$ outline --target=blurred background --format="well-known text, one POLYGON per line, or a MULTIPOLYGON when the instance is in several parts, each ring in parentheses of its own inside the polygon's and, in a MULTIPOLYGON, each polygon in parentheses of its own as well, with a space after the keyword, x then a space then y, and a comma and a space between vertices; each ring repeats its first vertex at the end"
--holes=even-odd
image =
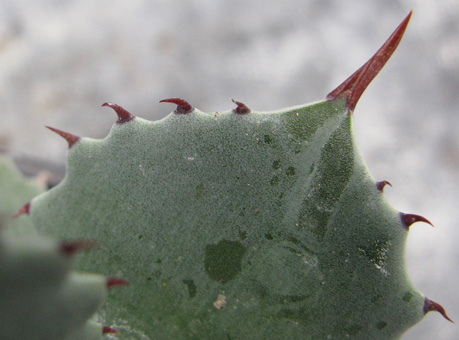
MULTIPOLYGON (((458 209, 459 177, 459 2, 455 0, 345 0, 284 0, 280 1, 202 0, 187 1, 109 0, 14 0, 0 0, 0 150, 13 156, 23 171, 33 175, 45 169, 52 173, 52 181, 57 182, 64 175, 66 142, 42 127, 48 125, 82 136, 103 139, 116 119, 112 110, 99 106, 106 101, 115 102, 141 118, 159 120, 175 108, 170 104, 158 104, 159 100, 171 97, 183 97, 200 110, 210 112, 232 109, 231 97, 241 101, 254 110, 269 110, 320 100, 372 56, 412 8, 414 13, 402 43, 388 64, 369 87, 357 106, 354 117, 356 135, 363 155, 375 179, 391 181, 393 188, 386 187, 386 195, 393 206, 401 211, 423 215, 434 222, 436 229, 420 222, 411 228, 407 250, 407 265, 413 282, 425 295, 443 305, 452 319, 459 322, 459 246, 458 209)), ((458 339, 459 329, 436 313, 429 313, 425 320, 407 333, 403 340, 458 339)))

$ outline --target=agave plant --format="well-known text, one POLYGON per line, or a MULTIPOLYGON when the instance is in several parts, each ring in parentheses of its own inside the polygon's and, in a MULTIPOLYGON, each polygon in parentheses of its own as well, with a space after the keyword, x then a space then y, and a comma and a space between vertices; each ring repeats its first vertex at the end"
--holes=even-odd
POLYGON ((176 105, 175 110, 162 120, 152 122, 136 117, 115 103, 102 104, 116 111, 118 119, 107 137, 101 140, 81 137, 50 127, 68 141, 67 176, 58 186, 36 197, 19 211, 27 214, 40 234, 67 240, 91 240, 99 245, 98 250, 80 253, 74 260, 77 269, 122 277, 130 283, 130 288, 112 291, 99 314, 101 321, 121 331, 121 339, 397 339, 430 311, 437 311, 450 320, 439 304, 427 298, 413 286, 405 270, 404 249, 410 226, 416 222, 431 223, 424 217, 395 210, 385 200, 383 190, 389 182, 372 178, 361 157, 354 139, 352 123, 354 109, 364 90, 385 64, 399 43, 410 19, 411 12, 372 58, 321 101, 269 112, 258 112, 235 100, 235 109, 205 114, 179 97, 161 100, 176 105))

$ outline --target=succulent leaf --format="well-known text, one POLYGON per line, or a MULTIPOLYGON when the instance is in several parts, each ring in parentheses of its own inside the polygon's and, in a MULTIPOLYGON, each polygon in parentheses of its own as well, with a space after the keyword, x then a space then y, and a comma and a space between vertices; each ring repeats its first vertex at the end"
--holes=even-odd
POLYGON ((30 204, 26 204, 11 218, 12 212, 19 206, 44 190, 43 184, 36 180, 25 178, 16 168, 12 162, 0 157, 0 330, 0 340, 93 340, 102 339, 103 327, 98 323, 88 320, 105 299, 107 288, 125 281, 118 279, 107 279, 102 275, 78 273, 73 270, 73 253, 90 245, 87 241, 66 242, 62 243, 50 238, 36 235, 28 217, 20 215, 29 213, 30 204))
MULTIPOLYGON (((67 239, 91 238, 102 246, 98 253, 88 252, 77 258, 77 266, 81 269, 109 274, 116 273, 129 281, 131 289, 116 291, 108 300, 104 314, 105 321, 130 325, 122 332, 130 339, 395 339, 422 318, 427 311, 440 309, 426 308, 424 296, 412 285, 405 270, 404 249, 408 232, 404 216, 418 216, 402 214, 388 205, 381 191, 387 182, 376 182, 368 172, 355 143, 352 127, 352 112, 362 92, 382 67, 399 42, 409 20, 408 16, 375 56, 323 101, 271 112, 257 112, 238 102, 235 110, 209 114, 202 112, 178 97, 161 101, 177 104, 176 110, 161 121, 151 122, 137 117, 114 125, 109 135, 103 140, 80 138, 68 152, 68 171, 65 180, 55 188, 33 200, 30 212, 33 222, 40 231, 67 239)), ((117 104, 103 104, 119 110, 117 104)))
POLYGON ((5 340, 61 340, 80 339, 94 340, 102 338, 102 325, 87 321, 100 306, 105 299, 107 289, 106 278, 102 275, 78 273, 72 270, 73 259, 60 251, 61 247, 60 243, 46 237, 34 235, 19 235, 14 231, 3 229, 0 233, 0 279, 2 294, 0 294, 0 339, 5 340))

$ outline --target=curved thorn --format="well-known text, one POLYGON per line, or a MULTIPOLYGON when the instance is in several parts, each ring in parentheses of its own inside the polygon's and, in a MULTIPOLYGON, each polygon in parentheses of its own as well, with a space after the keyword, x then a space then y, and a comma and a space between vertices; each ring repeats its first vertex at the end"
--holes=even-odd
POLYGON ((435 311, 440 313, 445 319, 453 323, 454 323, 454 321, 450 319, 446 313, 445 309, 439 304, 431 300, 426 297, 424 301, 424 314, 426 314, 431 311, 435 311))
POLYGON ((115 334, 119 334, 119 331, 116 330, 107 326, 104 326, 102 330, 102 334, 106 334, 108 333, 115 334))
POLYGON ((399 44, 405 31, 411 16, 412 10, 408 15, 401 23, 377 52, 361 67, 334 90, 327 95, 326 100, 331 101, 339 97, 343 97, 347 100, 347 104, 349 112, 353 112, 358 101, 366 88, 387 62, 399 44))
POLYGON ((11 219, 17 218, 18 217, 24 214, 27 214, 27 216, 30 212, 30 207, 31 203, 29 202, 22 207, 13 215, 12 214, 11 219))
POLYGON ((127 286, 128 284, 129 283, 124 280, 119 278, 108 278, 106 282, 107 289, 108 288, 110 288, 114 286, 122 285, 127 286))
POLYGON ((238 106, 236 108, 232 110, 234 112, 238 114, 247 114, 251 112, 251 109, 246 106, 246 105, 241 102, 237 101, 232 98, 232 102, 236 104, 238 106))
POLYGON ((66 256, 70 256, 77 252, 77 251, 84 250, 88 249, 94 246, 94 242, 89 240, 86 240, 82 239, 84 240, 79 240, 67 242, 62 242, 60 245, 59 249, 60 253, 66 256))
POLYGON ((116 113, 118 117, 117 124, 123 124, 128 122, 134 119, 136 117, 120 106, 116 104, 108 102, 107 102, 103 104, 102 103, 102 107, 109 107, 113 109, 116 113))
POLYGON ((80 140, 80 137, 74 135, 63 131, 52 127, 46 126, 46 128, 47 128, 54 132, 58 134, 62 137, 68 142, 69 148, 69 149, 80 140))
POLYGON ((176 104, 177 106, 175 113, 182 114, 186 114, 191 113, 194 109, 188 102, 183 99, 179 98, 168 98, 170 99, 165 99, 160 101, 160 103, 166 102, 176 104))
POLYGON ((433 228, 433 224, 428 220, 422 216, 413 214, 410 214, 400 213, 400 218, 401 216, 402 223, 408 231, 411 225, 417 222, 424 222, 430 224, 433 228))
POLYGON ((385 180, 381 181, 380 181, 376 183, 376 188, 381 192, 383 192, 385 186, 388 185, 392 187, 392 184, 389 182, 385 180))

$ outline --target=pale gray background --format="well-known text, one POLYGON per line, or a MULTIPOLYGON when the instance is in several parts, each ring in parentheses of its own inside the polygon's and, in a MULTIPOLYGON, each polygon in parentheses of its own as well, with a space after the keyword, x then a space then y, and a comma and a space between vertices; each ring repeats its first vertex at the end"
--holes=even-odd
MULTIPOLYGON (((163 117, 173 109, 172 104, 157 104, 160 99, 182 96, 204 112, 232 109, 231 97, 241 100, 255 110, 271 110, 321 99, 369 58, 412 8, 414 15, 401 45, 389 63, 363 96, 355 111, 355 128, 361 150, 374 177, 391 181, 395 188, 386 188, 386 194, 393 206, 403 211, 425 215, 436 225, 435 230, 424 223, 414 225, 410 234, 407 253, 408 270, 415 285, 429 297, 443 304, 452 319, 459 321, 458 220, 459 125, 458 102, 459 76, 459 0, 380 0, 370 1, 348 0, 283 1, 199 0, 192 1, 102 0, 18 0, 12 1, 0 0, 0 148, 12 154, 26 171, 35 172, 44 167, 59 174, 64 163, 66 148, 65 142, 42 127, 50 125, 79 135, 100 138, 106 135, 115 119, 113 111, 99 106, 106 101, 116 102, 140 117, 154 120, 163 117)), ((459 339, 459 327, 443 320, 439 314, 430 313, 423 322, 408 332, 403 339, 459 339)))

